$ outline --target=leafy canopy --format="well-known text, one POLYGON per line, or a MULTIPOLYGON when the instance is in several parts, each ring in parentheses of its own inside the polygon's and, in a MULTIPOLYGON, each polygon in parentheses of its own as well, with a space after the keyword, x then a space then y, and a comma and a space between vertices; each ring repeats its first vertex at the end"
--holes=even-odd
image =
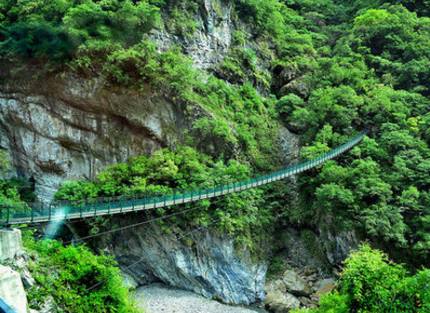
POLYGON ((430 269, 418 271, 415 275, 410 275, 403 266, 390 262, 385 254, 377 250, 373 250, 367 245, 363 245, 358 251, 351 254, 349 258, 345 261, 345 265, 337 286, 337 290, 326 295, 321 299, 319 308, 308 310, 300 310, 295 312, 320 313, 326 313, 371 312, 389 313, 392 312, 415 312, 422 313, 430 311, 430 291, 428 287, 428 282, 430 278, 430 269))
POLYGON ((28 265, 37 284, 30 288, 28 295, 30 305, 44 303, 48 297, 53 297, 54 301, 64 312, 77 313, 92 312, 101 313, 105 312, 134 313, 138 311, 130 300, 128 291, 123 285, 123 280, 114 258, 104 255, 95 255, 87 248, 83 246, 70 246, 64 247, 60 242, 48 240, 35 241, 28 233, 25 239, 25 246, 35 258, 28 265))

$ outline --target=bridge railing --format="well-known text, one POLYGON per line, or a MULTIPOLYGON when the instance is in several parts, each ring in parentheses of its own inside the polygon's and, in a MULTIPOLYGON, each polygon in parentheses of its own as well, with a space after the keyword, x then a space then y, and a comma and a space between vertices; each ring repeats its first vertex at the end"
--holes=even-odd
POLYGON ((308 170, 321 164, 333 158, 349 149, 361 141, 366 132, 362 132, 346 143, 339 146, 313 159, 289 166, 269 174, 263 175, 237 182, 219 185, 214 187, 194 190, 188 190, 181 192, 172 191, 171 194, 149 196, 138 198, 127 198, 121 197, 113 199, 105 199, 105 201, 98 201, 86 200, 79 203, 61 202, 49 205, 37 205, 31 208, 21 208, 13 206, 0 206, 0 223, 7 224, 12 223, 29 223, 53 220, 59 220, 75 218, 80 218, 149 209, 167 206, 205 199, 252 188, 273 182, 298 173, 308 170))

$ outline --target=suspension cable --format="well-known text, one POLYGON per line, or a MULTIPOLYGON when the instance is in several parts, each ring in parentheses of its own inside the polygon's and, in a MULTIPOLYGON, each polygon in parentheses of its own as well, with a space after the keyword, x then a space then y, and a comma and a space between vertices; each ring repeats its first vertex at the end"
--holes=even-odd
POLYGON ((75 240, 71 240, 66 242, 63 244, 79 243, 93 238, 102 236, 104 235, 113 233, 132 228, 142 225, 149 224, 154 222, 163 220, 167 219, 187 213, 196 210, 200 207, 196 206, 195 207, 166 215, 148 220, 147 220, 133 224, 124 226, 119 228, 102 232, 92 235, 85 236, 75 240))

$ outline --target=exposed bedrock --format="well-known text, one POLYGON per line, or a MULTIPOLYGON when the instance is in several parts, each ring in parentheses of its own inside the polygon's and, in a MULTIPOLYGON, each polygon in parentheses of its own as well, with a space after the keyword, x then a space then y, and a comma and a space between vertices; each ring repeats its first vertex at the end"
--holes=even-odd
POLYGON ((192 291, 209 298, 217 299, 229 304, 249 304, 258 302, 264 298, 264 287, 267 265, 263 262, 253 260, 247 251, 242 251, 235 248, 233 240, 227 237, 212 233, 205 230, 189 234, 186 238, 180 239, 182 235, 166 234, 158 225, 147 225, 117 233, 105 241, 106 245, 116 256, 124 270, 135 278, 138 283, 142 285, 157 281, 186 290, 192 291))
MULTIPOLYGON (((199 108, 189 108, 143 85, 139 90, 110 86, 103 79, 71 75, 66 72, 50 75, 31 65, 9 64, 2 64, 0 74, 0 149, 7 150, 14 166, 9 176, 17 175, 35 179, 36 193, 44 202, 49 201, 60 183, 66 180, 92 178, 106 165, 126 160, 128 157, 140 154, 149 154, 163 146, 174 146, 193 123, 186 116, 192 120, 204 114, 199 108)), ((248 28, 235 14, 232 1, 210 0, 203 0, 194 16, 196 27, 194 33, 189 36, 180 35, 166 25, 150 34, 160 51, 178 45, 193 61, 194 67, 211 72, 227 54, 232 45, 233 33, 238 29, 248 28)), ((165 22, 169 23, 168 12, 163 12, 165 22)), ((253 46, 258 44, 251 40, 246 45, 253 46)))
POLYGON ((181 46, 186 54, 192 59, 195 67, 203 69, 209 69, 217 65, 224 57, 231 45, 233 34, 236 28, 238 21, 234 19, 232 15, 233 7, 232 1, 214 0, 204 0, 199 7, 198 14, 193 17, 196 24, 196 28, 192 36, 183 36, 171 33, 165 27, 161 30, 154 30, 151 37, 157 44, 158 50, 166 50, 175 45, 181 46))
MULTIPOLYGON (((19 175, 35 179, 36 193, 42 201, 49 202, 61 181, 73 179, 93 178, 97 172, 107 165, 125 160, 129 157, 140 154, 149 154, 163 146, 172 146, 178 141, 191 123, 185 121, 185 111, 195 118, 202 113, 198 110, 187 108, 182 104, 173 102, 168 98, 144 87, 140 91, 125 88, 111 87, 103 79, 74 76, 66 73, 54 75, 40 74, 40 69, 27 65, 25 70, 19 76, 14 72, 18 65, 2 64, 0 75, 0 149, 6 149, 14 166, 9 176, 19 175)), ((207 69, 218 63, 229 49, 234 28, 231 15, 232 11, 232 3, 216 0, 204 0, 195 17, 197 24, 195 33, 188 38, 169 33, 167 29, 155 30, 151 36, 161 51, 175 45, 182 46, 197 68, 207 69)))
POLYGON ((50 200, 61 182, 65 180, 74 179, 93 178, 96 173, 109 164, 124 161, 131 156, 150 153, 163 146, 172 145, 178 140, 185 126, 184 114, 177 105, 172 104, 168 99, 153 93, 138 92, 126 89, 111 90, 106 84, 97 80, 82 80, 78 77, 70 76, 63 78, 53 77, 47 78, 43 81, 11 82, 7 85, 2 85, 0 89, 0 148, 8 151, 17 175, 28 177, 33 177, 36 185, 36 193, 45 201, 50 200))

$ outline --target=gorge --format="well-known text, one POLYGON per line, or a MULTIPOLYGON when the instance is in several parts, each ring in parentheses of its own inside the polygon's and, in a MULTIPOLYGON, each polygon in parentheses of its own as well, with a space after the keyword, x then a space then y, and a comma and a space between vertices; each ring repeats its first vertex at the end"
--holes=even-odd
POLYGON ((30 207, 81 206, 166 195, 238 182, 324 155, 366 129, 364 140, 338 157, 279 182, 212 199, 149 210, 60 222, 52 240, 44 240, 49 224, 19 225, 23 240, 15 239, 16 253, 8 253, 9 229, 0 240, 0 298, 11 302, 10 288, 2 284, 1 277, 11 277, 20 304, 17 312, 137 312, 159 310, 189 313, 201 306, 219 312, 338 312, 430 312, 429 272, 430 244, 430 105, 429 92, 430 38, 429 5, 424 1, 249 0, 117 0, 29 1, 5 0, 0 5, 0 221, 9 212, 29 214, 30 207), (145 307, 145 292, 155 308, 145 307), (185 304, 168 305, 183 297, 185 304))

